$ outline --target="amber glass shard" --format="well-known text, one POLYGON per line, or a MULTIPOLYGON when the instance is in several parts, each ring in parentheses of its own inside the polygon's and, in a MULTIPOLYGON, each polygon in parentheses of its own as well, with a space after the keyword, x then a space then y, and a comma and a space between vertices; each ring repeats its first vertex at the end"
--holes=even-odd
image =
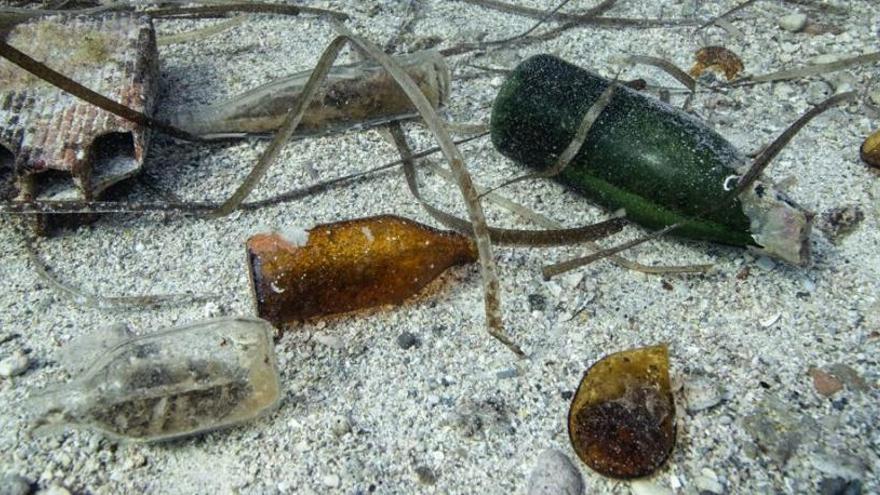
POLYGON ((708 46, 700 49, 695 53, 696 62, 689 73, 694 77, 698 77, 707 70, 712 69, 723 73, 728 81, 733 80, 744 68, 742 61, 738 55, 726 48, 719 46, 708 46))
POLYGON ((314 226, 308 231, 284 235, 278 233, 258 234, 247 240, 247 251, 251 282, 256 301, 257 314, 275 325, 390 303, 398 304, 421 289, 450 266, 474 262, 477 255, 475 246, 471 239, 457 233, 440 231, 401 217, 386 215, 314 226))
POLYGON ((584 376, 573 399, 569 414, 569 436, 575 451, 583 462, 601 474, 612 477, 628 479, 650 475, 662 465, 669 456, 675 443, 675 414, 668 369, 668 349, 664 344, 611 354, 596 362, 584 376))
POLYGON ((880 129, 871 135, 865 140, 860 149, 860 156, 863 161, 870 166, 880 169, 880 129))

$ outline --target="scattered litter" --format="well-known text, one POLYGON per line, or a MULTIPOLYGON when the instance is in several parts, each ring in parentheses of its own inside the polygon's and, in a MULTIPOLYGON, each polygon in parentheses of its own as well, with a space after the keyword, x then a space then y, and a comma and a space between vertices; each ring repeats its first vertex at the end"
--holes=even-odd
POLYGON ((452 265, 475 262, 476 252, 473 242, 467 237, 451 232, 440 231, 401 217, 387 215, 314 226, 309 232, 308 243, 300 248, 276 234, 257 234, 247 241, 248 267, 258 315, 276 325, 386 304, 400 304, 408 297, 416 293, 452 265), (369 240, 362 232, 367 227, 373 236, 369 240))
MULTIPOLYGON (((723 138, 689 116, 626 87, 619 87, 602 114, 601 125, 594 126, 577 156, 555 179, 611 209, 625 208, 627 219, 651 228, 660 229, 676 222, 689 220, 677 230, 677 235, 741 246, 760 246, 769 254, 797 265, 805 265, 809 260, 810 215, 768 184, 757 180, 726 206, 719 208, 719 199, 726 196, 724 185, 729 176, 741 176, 748 167, 742 154, 723 138)), ((538 55, 523 62, 511 73, 495 100, 491 123, 493 144, 501 153, 518 162, 541 170, 552 165, 555 157, 568 145, 574 126, 609 84, 608 80, 549 55, 538 55)))
POLYGON ((90 427, 122 440, 146 442, 182 437, 236 424, 257 417, 276 406, 281 393, 272 340, 272 328, 264 320, 232 317, 204 321, 118 342, 111 350, 104 349, 83 375, 66 384, 47 390, 32 398, 29 404, 35 429, 39 431, 67 425, 90 427))
POLYGON ((620 352, 606 356, 591 366, 580 383, 571 405, 568 422, 570 439, 575 450, 583 462, 601 474, 617 478, 634 478, 651 475, 669 458, 675 443, 675 407, 670 386, 668 352, 665 344, 620 352))
MULTIPOLYGON (((0 108, 0 148, 12 154, 19 187, 17 201, 43 200, 95 200, 109 187, 140 172, 148 144, 146 128, 117 117, 58 89, 4 60, 0 61, 0 101, 5 102, 0 108)), ((17 25, 9 34, 7 43, 27 50, 30 55, 48 61, 53 67, 97 92, 145 114, 152 113, 157 88, 158 60, 152 23, 147 17, 125 13, 118 13, 99 17, 54 17, 37 19, 17 25), (66 57, 58 58, 57 52, 59 43, 64 43, 66 57)))
MULTIPOLYGON (((416 115, 416 109, 398 84, 374 61, 332 67, 307 109, 297 130, 298 135, 314 135, 354 128, 361 129, 416 115)), ((173 124, 194 134, 204 136, 216 135, 224 137, 229 135, 272 132, 279 128, 290 110, 301 96, 313 71, 304 71, 253 89, 228 101, 176 115, 173 124)), ((419 89, 435 109, 445 104, 449 94, 450 74, 443 57, 434 49, 395 57, 396 61, 416 83, 419 89)))

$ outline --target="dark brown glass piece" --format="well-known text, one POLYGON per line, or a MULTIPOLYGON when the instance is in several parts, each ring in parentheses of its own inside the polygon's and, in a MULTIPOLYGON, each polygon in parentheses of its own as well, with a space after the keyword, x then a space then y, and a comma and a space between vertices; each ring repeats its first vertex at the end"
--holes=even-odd
POLYGON ((870 166, 875 168, 880 169, 880 129, 871 135, 865 140, 860 149, 860 156, 863 161, 870 166))
POLYGON ((698 77, 705 71, 711 69, 716 70, 723 73, 728 81, 733 80, 744 68, 742 61, 738 55, 726 48, 718 46, 703 47, 695 53, 696 64, 691 68, 690 73, 693 77, 698 77))
POLYGON ((584 376, 573 399, 569 414, 569 436, 574 449, 583 462, 601 474, 612 477, 628 479, 650 475, 660 467, 670 455, 675 442, 675 412, 668 371, 668 351, 665 344, 611 354, 594 364, 584 376))
POLYGON ((340 313, 389 303, 398 304, 417 292, 450 266, 474 262, 477 255, 472 239, 453 232, 440 231, 401 217, 386 215, 314 226, 307 232, 284 236, 278 233, 258 234, 247 240, 247 251, 251 282, 256 301, 257 314, 276 325, 318 316, 340 313))

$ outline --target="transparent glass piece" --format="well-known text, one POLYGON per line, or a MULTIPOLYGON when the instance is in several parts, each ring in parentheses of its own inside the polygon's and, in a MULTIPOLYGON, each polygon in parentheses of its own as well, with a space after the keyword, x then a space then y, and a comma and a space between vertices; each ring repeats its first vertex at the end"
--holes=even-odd
MULTIPOLYGON (((235 317, 208 320, 139 337, 126 338, 119 333, 119 326, 109 332, 110 338, 118 337, 114 346, 101 352, 101 356, 89 365, 82 376, 37 396, 31 402, 31 419, 38 430, 53 426, 76 425, 93 428, 120 439, 135 441, 157 441, 187 436, 253 419, 277 406, 280 395, 279 378, 272 341, 273 329, 267 322, 254 318, 235 317)), ((87 351, 82 356, 106 346, 94 338, 90 347, 87 340, 73 346, 87 351)))

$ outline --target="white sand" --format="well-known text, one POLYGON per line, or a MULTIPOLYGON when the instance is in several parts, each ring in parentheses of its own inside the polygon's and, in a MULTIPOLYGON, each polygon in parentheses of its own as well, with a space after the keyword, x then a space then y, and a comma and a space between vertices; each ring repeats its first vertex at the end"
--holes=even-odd
MULTIPOLYGON (((431 291, 404 304, 311 323, 287 334, 276 346, 286 394, 278 411, 252 423, 190 439, 155 445, 118 445, 84 429, 30 440, 25 434, 21 401, 45 385, 67 379, 56 358, 61 346, 71 339, 117 321, 128 321, 139 334, 218 315, 253 314, 242 243, 251 234, 391 212, 436 225, 410 195, 398 171, 287 204, 212 221, 161 215, 113 216, 40 242, 39 250, 62 280, 102 295, 192 292, 218 294, 212 302, 145 310, 103 310, 71 304, 37 278, 7 217, 1 218, 0 335, 16 335, 0 345, 0 359, 27 349, 31 366, 21 377, 0 380, 0 474, 17 473, 44 487, 59 485, 76 492, 119 493, 524 493, 537 454, 551 446, 576 461, 566 433, 567 399, 587 367, 606 353, 662 342, 669 343, 675 381, 725 388, 724 400, 715 407, 679 417, 677 446, 668 464, 648 483, 680 493, 698 493, 709 468, 728 493, 816 493, 821 479, 834 478, 849 455, 870 468, 860 473, 865 493, 878 493, 878 332, 880 328, 880 178, 858 161, 858 146, 878 122, 856 104, 820 116, 778 157, 769 174, 777 180, 794 177, 789 194, 813 212, 850 204, 863 208, 866 218, 856 231, 836 246, 814 231, 815 264, 805 269, 783 266, 740 249, 667 239, 636 248, 626 256, 647 264, 714 263, 718 270, 707 276, 648 276, 602 262, 547 283, 541 279, 540 266, 583 253, 579 248, 531 250, 497 247, 507 331, 530 355, 522 361, 485 334, 479 273, 475 266, 449 270, 431 291), (742 422, 768 397, 775 397, 794 410, 800 426, 814 423, 784 468, 756 449, 742 422), (843 362, 855 369, 873 389, 863 392, 847 389, 829 399, 818 395, 806 370, 843 362), (403 351, 395 340, 405 330, 418 336, 422 345, 403 351), (535 294, 545 297, 547 308, 531 310, 528 297, 535 294), (426 466, 436 479, 432 485, 418 481, 426 466), (751 273, 742 281, 735 276, 746 267, 751 273), (847 400, 839 411, 831 400, 847 400)), ((467 64, 509 69, 529 55, 546 51, 611 76, 623 54, 656 55, 688 68, 698 47, 721 43, 741 55, 749 74, 766 73, 824 54, 856 54, 877 50, 880 13, 872 0, 835 1, 850 11, 840 16, 805 7, 811 21, 840 26, 843 34, 794 34, 777 27, 778 18, 798 10, 796 5, 760 1, 732 19, 744 37, 736 39, 717 27, 692 37, 691 28, 627 29, 578 28, 545 43, 449 59, 456 78, 447 115, 452 122, 484 122, 502 76, 483 73, 467 64)), ((334 32, 317 18, 260 17, 207 41, 161 47, 161 115, 224 98, 280 75, 311 67, 334 32)), ((501 38, 526 30, 534 21, 452 1, 315 2, 350 13, 349 27, 382 45, 397 32, 412 2, 420 17, 398 49, 437 35, 445 48, 467 40, 501 38)), ((181 144, 160 136, 154 139, 146 170, 151 183, 184 199, 223 199, 235 189, 266 144, 258 141, 226 146, 181 144)), ((759 149, 808 108, 809 80, 738 89, 720 97, 705 92, 694 100, 693 110, 744 151, 759 149)), ((376 130, 291 143, 251 197, 260 198, 311 183, 310 165, 325 179, 395 159, 394 150, 376 130)), ((549 181, 530 181, 507 187, 502 193, 570 226, 596 221, 607 214, 549 181)), ((736 1, 702 2, 621 0, 608 16, 677 17, 696 4, 699 18, 708 18, 734 6, 736 1)), ((463 147, 469 169, 480 184, 495 185, 524 171, 498 154, 487 139, 463 147)), ((425 173, 425 194, 436 204, 463 211, 456 189, 425 173)), ((606 479, 580 464, 587 493, 628 493, 629 483, 606 479)), ((812 78, 836 85, 849 73, 855 88, 864 88, 877 66, 812 78)), ((621 76, 675 87, 675 81, 653 68, 636 67, 621 76)), ((214 21, 157 21, 159 35, 191 29, 214 21)), ((487 217, 498 226, 524 226, 515 216, 487 204, 487 217)), ((425 131, 414 123, 406 127, 418 150, 433 145, 425 131)), ((530 0, 517 3, 548 9, 554 2, 530 0)), ((629 226, 614 242, 644 233, 629 226)), ((156 196, 147 187, 137 186, 132 197, 156 196)), ((594 2, 572 2, 565 10, 583 10, 594 2)))

